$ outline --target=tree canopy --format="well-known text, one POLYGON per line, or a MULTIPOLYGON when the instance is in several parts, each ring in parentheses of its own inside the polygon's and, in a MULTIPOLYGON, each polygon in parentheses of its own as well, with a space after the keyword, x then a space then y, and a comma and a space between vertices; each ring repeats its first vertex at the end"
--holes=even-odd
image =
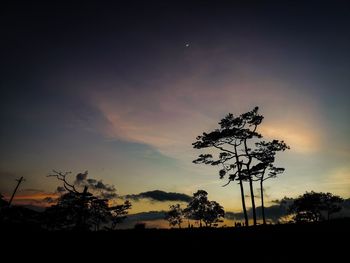
POLYGON ((209 196, 207 192, 203 190, 199 190, 194 194, 192 199, 184 210, 186 217, 190 219, 199 221, 201 227, 203 221, 207 227, 214 225, 221 221, 225 214, 223 207, 218 203, 214 201, 209 201, 207 196, 209 196))
POLYGON ((80 173, 76 175, 75 183, 70 183, 66 177, 71 173, 53 171, 53 174, 49 175, 50 177, 54 177, 63 182, 64 193, 58 198, 58 202, 45 210, 47 227, 52 230, 60 230, 64 229, 69 230, 81 230, 85 231, 92 230, 99 231, 102 224, 108 229, 115 229, 117 224, 121 222, 125 219, 129 209, 131 208, 131 203, 125 200, 124 204, 109 206, 110 198, 106 198, 116 196, 114 186, 106 186, 100 181, 93 179, 87 179, 88 172, 80 173), (89 193, 89 187, 97 191, 98 194, 89 193))
POLYGON ((344 200, 340 197, 329 193, 316 192, 312 191, 306 193, 294 200, 293 204, 290 207, 290 211, 293 215, 294 222, 316 222, 320 221, 325 220, 326 217, 328 221, 331 214, 338 212, 342 209, 341 204, 344 200))
POLYGON ((180 204, 176 204, 174 205, 170 205, 170 209, 166 214, 166 215, 165 219, 168 220, 170 226, 174 227, 175 226, 179 226, 177 227, 181 228, 181 223, 183 222, 184 214, 183 210, 181 209, 180 204))
MULTIPOLYGON (((196 141, 192 144, 195 149, 201 149, 212 148, 217 151, 215 156, 210 153, 201 154, 193 162, 197 164, 201 163, 216 166, 220 166, 219 173, 219 179, 227 179, 225 186, 236 180, 240 187, 242 206, 245 217, 245 222, 248 226, 248 218, 245 200, 244 187, 243 183, 248 181, 252 206, 254 224, 257 225, 255 199, 253 181, 259 181, 260 183, 262 202, 262 208, 264 207, 263 194, 263 182, 269 178, 273 178, 284 171, 284 168, 278 168, 274 166, 275 156, 278 151, 283 151, 289 148, 284 141, 274 140, 270 142, 261 140, 263 136, 257 131, 258 127, 262 122, 264 117, 258 113, 259 107, 235 117, 231 112, 219 122, 219 127, 213 131, 208 133, 205 132, 196 138, 196 141)), ((264 221, 265 223, 265 216, 263 212, 264 221)))

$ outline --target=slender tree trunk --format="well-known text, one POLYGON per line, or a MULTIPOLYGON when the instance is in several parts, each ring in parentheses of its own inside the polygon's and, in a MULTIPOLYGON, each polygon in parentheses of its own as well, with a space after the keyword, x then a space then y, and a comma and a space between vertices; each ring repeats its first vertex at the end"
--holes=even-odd
POLYGON ((258 225, 257 224, 256 215, 256 213, 255 198, 254 197, 253 182, 251 178, 249 178, 250 193, 251 195, 252 208, 253 212, 253 218, 254 226, 258 225))
POLYGON ((266 222, 265 214, 264 201, 264 197, 263 184, 263 180, 260 180, 260 190, 261 194, 260 192, 261 196, 261 207, 262 213, 263 223, 265 226, 266 222))
POLYGON ((245 219, 245 226, 249 226, 249 224, 247 212, 246 208, 245 201, 244 191, 243 184, 242 180, 239 180, 240 190, 241 192, 242 206, 245 219))
POLYGON ((241 167, 240 162, 238 156, 237 147, 235 144, 234 149, 236 158, 236 162, 238 171, 238 176, 240 188, 241 194, 242 205, 245 221, 245 226, 249 226, 249 224, 247 212, 245 201, 244 190, 243 186, 243 182, 242 180, 240 170, 241 172, 241 167))
POLYGON ((247 139, 244 139, 244 144, 246 156, 247 156, 249 160, 246 166, 248 172, 248 176, 250 191, 252 207, 253 217, 254 226, 258 225, 257 224, 256 217, 255 196, 254 198, 253 182, 252 177, 250 171, 250 165, 252 160, 252 156, 249 153, 248 147, 247 144, 247 139))

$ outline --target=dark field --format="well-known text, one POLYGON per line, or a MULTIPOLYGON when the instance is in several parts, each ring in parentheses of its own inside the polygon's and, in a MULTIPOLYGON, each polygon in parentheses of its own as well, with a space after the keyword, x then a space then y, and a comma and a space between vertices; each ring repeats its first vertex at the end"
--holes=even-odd
POLYGON ((5 245, 10 250, 15 249, 34 255, 39 250, 63 256, 72 252, 75 259, 83 259, 93 257, 100 257, 99 259, 106 259, 110 256, 118 258, 124 256, 130 259, 141 257, 146 260, 154 259, 158 261, 161 254, 171 258, 160 260, 165 261, 185 257, 185 252, 191 258, 204 260, 208 257, 214 256, 217 260, 226 257, 244 257, 248 260, 260 260, 278 262, 296 262, 302 259, 309 259, 313 262, 326 259, 332 262, 338 259, 346 263, 349 247, 350 219, 341 219, 328 222, 309 224, 298 224, 272 225, 242 228, 230 228, 158 229, 141 229, 119 230, 112 232, 41 232, 23 231, 17 232, 3 231, 2 239, 7 241, 5 245))

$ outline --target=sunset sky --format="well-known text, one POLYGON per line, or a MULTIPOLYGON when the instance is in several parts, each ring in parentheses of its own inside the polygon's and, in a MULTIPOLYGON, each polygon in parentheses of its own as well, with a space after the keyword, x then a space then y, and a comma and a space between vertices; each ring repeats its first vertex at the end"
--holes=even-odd
MULTIPOLYGON (((87 170, 91 178, 102 179, 105 184, 115 185, 120 196, 155 190, 191 194, 199 189, 207 190, 210 199, 218 201, 228 211, 241 211, 240 193, 237 185, 222 186, 227 181, 219 180, 218 167, 208 167, 191 163, 201 151, 191 148, 196 136, 218 127, 218 122, 229 112, 238 115, 258 106, 265 119, 259 130, 268 139, 284 139, 292 149, 277 156, 276 164, 287 169, 283 175, 266 183, 267 202, 287 196, 294 197, 310 190, 330 192, 350 198, 350 7, 343 1, 306 1, 302 4, 263 1, 253 4, 232 4, 228 2, 186 1, 131 1, 128 5, 94 2, 82 5, 59 1, 55 4, 49 0, 50 4, 4 4, 0 9, 1 104, 0 119, 0 193, 8 197, 16 184, 15 179, 24 176, 26 180, 20 187, 17 201, 52 196, 59 184, 57 180, 46 177, 53 169, 73 172, 72 182, 75 174, 87 170)), ((168 209, 169 203, 146 200, 141 200, 134 203, 133 212, 168 209)))

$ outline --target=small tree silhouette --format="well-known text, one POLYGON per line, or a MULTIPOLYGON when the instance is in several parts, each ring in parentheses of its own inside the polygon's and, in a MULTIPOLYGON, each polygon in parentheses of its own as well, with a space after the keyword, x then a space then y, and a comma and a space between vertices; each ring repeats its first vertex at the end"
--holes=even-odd
POLYGON ((95 231, 99 231, 100 229, 100 225, 103 223, 107 223, 111 215, 110 209, 108 205, 108 199, 104 199, 96 198, 96 197, 91 200, 89 210, 89 218, 95 231))
POLYGON ((207 197, 208 193, 206 191, 202 190, 198 190, 197 192, 193 194, 193 198, 192 199, 188 205, 184 210, 184 212, 189 219, 195 220, 199 221, 200 227, 202 227, 202 220, 203 220, 205 216, 206 206, 207 206, 209 201, 207 197))
POLYGON ((130 201, 126 200, 123 204, 110 207, 111 217, 112 224, 111 225, 111 229, 114 230, 116 229, 117 224, 121 223, 122 222, 126 219, 128 212, 129 209, 131 209, 132 205, 130 201))
MULTIPOLYGON (((46 214, 50 218, 49 223, 55 228, 61 228, 81 230, 89 230, 91 226, 88 221, 89 217, 89 211, 92 201, 96 199, 92 194, 88 192, 88 187, 84 185, 84 189, 80 191, 76 188, 74 184, 68 182, 67 177, 72 172, 62 172, 54 170, 53 169, 53 173, 48 175, 48 177, 55 177, 59 180, 63 182, 63 186, 67 192, 60 197, 56 205, 54 205, 47 209, 46 214), (56 214, 60 216, 56 217, 56 214)), ((78 174, 77 176, 82 175, 87 175, 87 171, 82 174, 78 174)))
POLYGON ((327 219, 329 219, 331 214, 340 211, 342 207, 340 205, 343 200, 341 197, 332 195, 331 193, 319 193, 311 191, 312 192, 307 192, 293 201, 295 202, 290 206, 290 212, 294 214, 293 219, 297 222, 317 222, 325 219, 322 213, 324 211, 327 215, 327 219))
POLYGON ((170 226, 174 227, 175 226, 179 226, 177 227, 181 228, 181 223, 183 222, 184 214, 183 210, 181 209, 180 204, 176 204, 174 205, 170 205, 170 209, 166 214, 165 219, 168 220, 170 226))
POLYGON ((184 210, 184 213, 188 219, 197 220, 201 228, 203 221, 207 227, 211 227, 212 225, 217 223, 221 221, 219 218, 224 217, 225 213, 222 206, 217 203, 218 202, 213 201, 209 201, 207 197, 208 193, 203 190, 199 190, 193 194, 193 198, 188 205, 184 210))
POLYGON ((330 193, 327 193, 322 195, 322 210, 326 211, 327 215, 327 220, 329 220, 331 215, 340 211, 342 208, 341 204, 344 202, 344 199, 339 196, 334 195, 330 193))
POLYGON ((215 227, 219 222, 223 222, 222 218, 225 216, 225 212, 223 208, 220 204, 215 201, 210 201, 206 209, 203 220, 205 222, 206 226, 210 227, 214 225, 215 227))
POLYGON ((72 192, 69 192, 62 195, 58 200, 56 204, 50 207, 45 210, 45 214, 47 223, 47 227, 51 230, 74 230, 85 231, 89 230, 93 223, 89 220, 90 218, 90 210, 89 208, 90 204, 93 200, 93 196, 89 193, 85 193, 85 195, 78 195, 72 192))
POLYGON ((271 178, 275 178, 279 174, 283 173, 285 169, 276 167, 273 164, 275 160, 275 156, 278 151, 284 151, 290 148, 282 141, 274 140, 270 142, 263 141, 256 143, 256 149, 252 152, 252 156, 258 160, 259 162, 255 165, 252 168, 251 174, 255 176, 259 182, 260 186, 261 205, 262 211, 263 224, 266 224, 265 210, 264 201, 264 190, 263 183, 267 180, 271 178))
MULTIPOLYGON (((57 204, 47 208, 45 212, 47 219, 48 228, 55 230, 67 229, 70 230, 81 230, 85 231, 93 229, 96 231, 100 230, 101 224, 106 224, 111 222, 111 229, 115 229, 117 224, 121 222, 125 219, 129 209, 131 208, 131 204, 128 200, 123 203, 125 204, 109 207, 109 198, 103 198, 96 196, 89 192, 88 193, 89 184, 97 190, 106 189, 107 191, 101 192, 101 196, 116 196, 114 186, 110 186, 108 187, 101 182, 90 178, 86 180, 87 184, 83 184, 83 189, 81 192, 78 186, 70 182, 66 179, 70 172, 59 172, 54 170, 53 173, 47 176, 54 177, 63 182, 63 186, 66 191, 58 200, 57 204)), ((78 183, 83 181, 87 178, 88 171, 76 175, 78 183)))

